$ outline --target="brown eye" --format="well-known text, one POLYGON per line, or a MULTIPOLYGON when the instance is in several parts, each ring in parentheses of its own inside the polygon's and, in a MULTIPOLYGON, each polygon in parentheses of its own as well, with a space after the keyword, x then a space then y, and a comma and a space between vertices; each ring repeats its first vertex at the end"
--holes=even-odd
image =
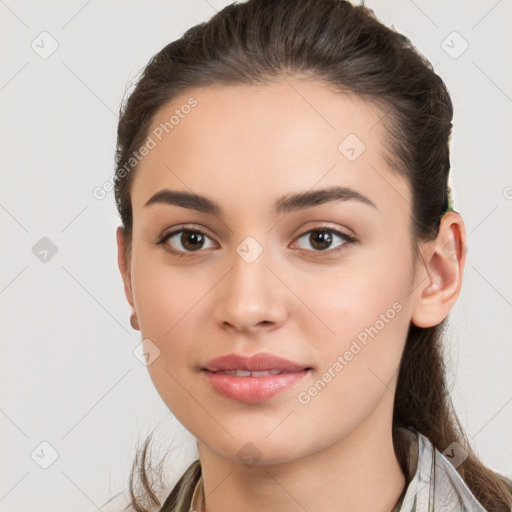
POLYGON ((181 256, 185 256, 193 252, 198 252, 202 249, 206 248, 210 248, 214 245, 209 236, 197 229, 181 229, 163 236, 161 240, 157 244, 163 245, 165 249, 173 254, 177 254, 181 256), (205 245, 209 240, 212 245, 205 245))
POLYGON ((200 249, 204 243, 204 237, 202 233, 189 231, 183 231, 181 236, 180 241, 185 249, 193 251, 200 249))
POLYGON ((332 233, 325 231, 312 231, 309 237, 309 241, 314 249, 321 250, 327 249, 332 243, 332 233))
POLYGON ((337 248, 347 245, 352 242, 355 242, 355 238, 333 229, 322 228, 324 229, 317 228, 309 231, 300 236, 297 240, 306 239, 312 249, 305 247, 299 247, 302 249, 312 250, 316 252, 331 252, 337 248), (341 242, 332 247, 337 238, 341 240, 341 242))

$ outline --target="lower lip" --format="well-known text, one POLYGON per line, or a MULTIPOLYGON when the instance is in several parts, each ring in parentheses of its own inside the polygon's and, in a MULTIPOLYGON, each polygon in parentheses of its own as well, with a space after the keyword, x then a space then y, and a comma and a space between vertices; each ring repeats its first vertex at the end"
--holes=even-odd
POLYGON ((290 388, 303 379, 310 371, 305 369, 304 371, 257 377, 241 377, 208 371, 203 371, 216 392, 228 398, 239 401, 249 403, 255 403, 267 400, 284 391, 290 388))

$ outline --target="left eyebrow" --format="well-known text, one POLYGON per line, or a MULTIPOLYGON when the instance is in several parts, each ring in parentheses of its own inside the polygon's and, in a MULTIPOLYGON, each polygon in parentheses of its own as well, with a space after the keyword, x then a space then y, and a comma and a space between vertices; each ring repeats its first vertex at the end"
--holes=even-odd
POLYGON ((311 207, 338 200, 343 201, 354 200, 373 207, 377 209, 376 205, 367 197, 352 189, 347 187, 334 186, 332 187, 285 196, 277 200, 275 206, 276 213, 286 213, 311 207))
MULTIPOLYGON (((354 200, 373 207, 377 209, 376 205, 367 197, 352 189, 347 187, 334 186, 329 188, 286 195, 278 199, 274 205, 274 210, 276 214, 287 213, 308 208, 337 200, 343 201, 354 200)), ((221 217, 223 216, 222 208, 214 201, 204 196, 183 191, 178 191, 166 189, 162 189, 156 193, 146 202, 145 207, 155 204, 162 204, 173 205, 221 217)))

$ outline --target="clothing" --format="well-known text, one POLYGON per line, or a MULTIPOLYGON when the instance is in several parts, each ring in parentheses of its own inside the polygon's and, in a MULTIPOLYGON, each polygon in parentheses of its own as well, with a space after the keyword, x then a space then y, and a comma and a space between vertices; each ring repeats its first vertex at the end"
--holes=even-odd
POLYGON ((392 512, 487 512, 474 496, 467 485, 451 463, 438 449, 434 447, 427 437, 410 427, 406 428, 400 426, 399 431, 401 437, 404 441, 408 451, 408 461, 409 477, 403 492, 392 512))
MULTIPOLYGON (((406 450, 407 456, 407 464, 406 485, 392 512, 487 512, 477 500, 455 468, 445 456, 422 434, 411 427, 397 427, 398 434, 406 450)), ((195 486, 188 512, 202 512, 204 508, 204 500, 202 480, 201 475, 195 486)))

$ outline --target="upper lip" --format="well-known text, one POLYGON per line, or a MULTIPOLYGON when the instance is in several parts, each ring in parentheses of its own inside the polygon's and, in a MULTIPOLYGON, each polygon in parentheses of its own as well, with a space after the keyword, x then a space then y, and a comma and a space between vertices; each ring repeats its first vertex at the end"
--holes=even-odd
POLYGON ((310 368, 306 365, 293 362, 284 358, 267 353, 259 353, 251 356, 246 356, 235 354, 224 355, 213 359, 207 362, 203 369, 213 372, 227 370, 244 370, 253 372, 258 371, 263 371, 276 369, 280 371, 295 372, 310 368))

